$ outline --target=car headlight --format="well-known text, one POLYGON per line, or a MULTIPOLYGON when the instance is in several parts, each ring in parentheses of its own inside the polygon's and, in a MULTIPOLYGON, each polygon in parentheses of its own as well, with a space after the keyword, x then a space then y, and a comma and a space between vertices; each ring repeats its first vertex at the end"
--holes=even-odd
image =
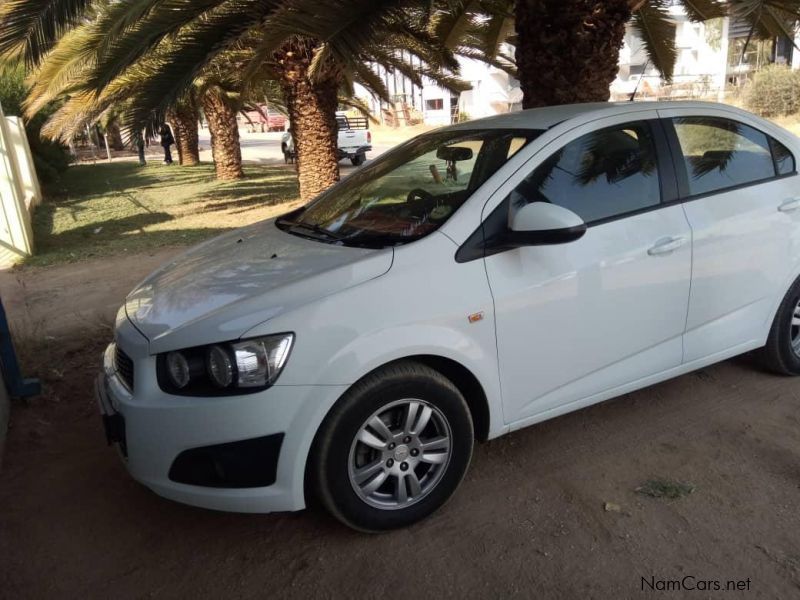
POLYGON ((209 396, 239 394, 257 391, 267 388, 277 380, 287 360, 293 344, 294 333, 273 335, 191 348, 159 354, 157 358, 157 379, 162 390, 176 395, 209 396))

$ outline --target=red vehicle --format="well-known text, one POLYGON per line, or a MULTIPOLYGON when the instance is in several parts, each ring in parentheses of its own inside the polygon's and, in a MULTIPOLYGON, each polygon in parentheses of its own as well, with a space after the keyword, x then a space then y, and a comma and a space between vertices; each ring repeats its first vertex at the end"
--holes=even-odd
POLYGON ((285 131, 287 126, 287 120, 285 116, 277 111, 269 108, 265 105, 261 105, 260 110, 247 110, 243 112, 246 121, 245 125, 251 133, 258 131, 285 131))

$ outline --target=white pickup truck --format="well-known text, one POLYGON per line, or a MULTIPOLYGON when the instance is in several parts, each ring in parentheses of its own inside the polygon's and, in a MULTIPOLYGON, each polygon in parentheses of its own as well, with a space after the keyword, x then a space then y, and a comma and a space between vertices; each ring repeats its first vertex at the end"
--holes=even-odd
MULTIPOLYGON (((365 117, 349 117, 343 112, 336 112, 336 118, 338 131, 337 136, 337 149, 338 159, 348 158, 354 166, 359 166, 365 162, 367 152, 372 150, 371 141, 371 133, 369 129, 369 120, 365 117)), ((287 163, 293 162, 296 158, 296 152, 293 139, 290 132, 285 132, 281 140, 281 149, 287 163)))

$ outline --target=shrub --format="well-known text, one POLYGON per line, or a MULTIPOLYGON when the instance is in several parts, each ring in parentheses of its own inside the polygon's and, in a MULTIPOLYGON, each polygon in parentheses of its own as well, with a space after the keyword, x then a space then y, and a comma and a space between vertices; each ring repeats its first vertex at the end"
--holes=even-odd
POLYGON ((771 117, 791 115, 800 112, 800 72, 792 70, 785 66, 772 65, 757 72, 744 93, 744 105, 750 110, 764 117, 771 117))

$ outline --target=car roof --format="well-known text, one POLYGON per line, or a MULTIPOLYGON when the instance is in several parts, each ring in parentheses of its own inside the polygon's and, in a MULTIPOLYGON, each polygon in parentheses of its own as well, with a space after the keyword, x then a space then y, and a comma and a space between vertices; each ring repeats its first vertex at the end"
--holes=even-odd
POLYGON ((512 129, 530 129, 545 130, 568 120, 580 118, 587 120, 636 112, 640 111, 676 108, 694 108, 699 110, 711 108, 723 109, 727 111, 753 116, 731 105, 709 102, 687 101, 643 101, 641 102, 607 102, 574 104, 536 108, 497 115, 453 125, 452 129, 481 129, 485 128, 512 129))

